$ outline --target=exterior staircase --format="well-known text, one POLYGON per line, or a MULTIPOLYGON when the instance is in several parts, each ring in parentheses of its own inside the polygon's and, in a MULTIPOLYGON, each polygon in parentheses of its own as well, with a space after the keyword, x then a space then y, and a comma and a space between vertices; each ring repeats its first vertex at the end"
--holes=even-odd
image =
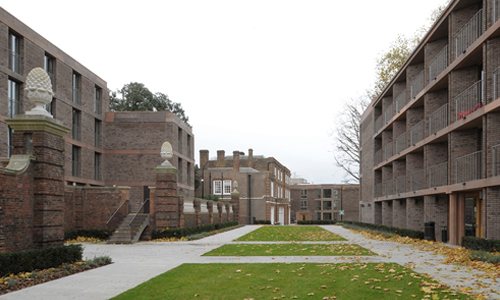
POLYGON ((149 224, 150 219, 150 215, 142 213, 137 214, 128 214, 107 242, 107 244, 129 244, 136 243, 139 239, 145 229, 149 224))

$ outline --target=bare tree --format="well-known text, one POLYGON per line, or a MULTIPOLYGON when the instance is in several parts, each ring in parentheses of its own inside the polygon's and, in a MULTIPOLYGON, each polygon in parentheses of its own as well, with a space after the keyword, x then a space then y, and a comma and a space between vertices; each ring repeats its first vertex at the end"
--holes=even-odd
POLYGON ((332 135, 334 142, 334 154, 335 164, 346 172, 346 178, 345 182, 359 182, 360 146, 360 127, 361 115, 369 103, 368 96, 362 96, 343 103, 343 108, 336 117, 335 125, 335 129, 332 135))

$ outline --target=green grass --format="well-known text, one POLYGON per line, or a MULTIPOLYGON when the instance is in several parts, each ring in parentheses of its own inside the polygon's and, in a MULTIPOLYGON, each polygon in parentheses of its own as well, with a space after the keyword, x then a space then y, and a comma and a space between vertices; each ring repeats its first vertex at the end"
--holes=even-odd
POLYGON ((287 244, 231 244, 225 245, 204 254, 204 256, 348 256, 371 255, 376 255, 376 254, 356 244, 303 244, 289 243, 287 244))
POLYGON ((172 270, 158 276, 112 299, 215 299, 219 300, 232 299, 345 299, 354 300, 363 299, 422 299, 426 297, 433 299, 463 299, 472 299, 453 291, 443 290, 444 287, 409 269, 393 263, 385 264, 363 263, 327 264, 297 263, 290 264, 282 263, 269 263, 267 264, 184 264, 172 270), (431 294, 435 294, 439 298, 433 298, 431 294))
POLYGON ((264 226, 239 238, 235 241, 345 241, 347 240, 340 236, 317 226, 308 226, 304 227, 294 226, 264 226))

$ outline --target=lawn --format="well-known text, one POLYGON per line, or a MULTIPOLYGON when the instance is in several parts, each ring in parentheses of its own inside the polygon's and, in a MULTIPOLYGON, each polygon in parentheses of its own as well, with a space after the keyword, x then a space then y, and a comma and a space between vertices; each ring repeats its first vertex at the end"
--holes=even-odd
POLYGON ((229 299, 345 299, 353 300, 362 299, 472 299, 457 292, 448 290, 443 286, 409 269, 393 263, 382 264, 368 263, 321 264, 305 263, 270 263, 266 264, 185 264, 160 275, 112 299, 216 299, 220 300, 229 299))
POLYGON ((345 241, 347 240, 340 236, 317 226, 264 226, 239 238, 235 241, 345 241))
POLYGON ((204 256, 351 256, 372 255, 376 255, 376 254, 356 244, 312 244, 288 243, 286 244, 231 244, 225 245, 204 254, 204 256))

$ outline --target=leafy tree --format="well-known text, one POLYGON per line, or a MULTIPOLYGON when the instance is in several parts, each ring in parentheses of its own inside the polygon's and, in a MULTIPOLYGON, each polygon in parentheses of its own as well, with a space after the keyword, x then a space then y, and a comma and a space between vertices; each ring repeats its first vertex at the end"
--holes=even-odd
POLYGON ((175 114, 188 125, 189 118, 186 115, 180 103, 172 102, 168 97, 168 95, 161 93, 152 93, 143 83, 132 82, 124 85, 121 89, 110 93, 110 109, 113 111, 170 111, 175 114))

